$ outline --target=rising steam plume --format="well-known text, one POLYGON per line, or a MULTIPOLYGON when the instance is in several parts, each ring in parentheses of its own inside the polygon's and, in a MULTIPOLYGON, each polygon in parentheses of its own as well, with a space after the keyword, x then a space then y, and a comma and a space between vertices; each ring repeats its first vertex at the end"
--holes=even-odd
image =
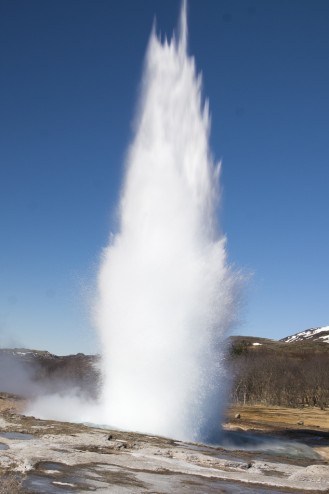
POLYGON ((232 323, 235 309, 235 277, 227 265, 224 236, 220 234, 217 210, 219 199, 219 164, 214 164, 209 147, 210 121, 208 103, 203 103, 201 76, 197 74, 194 59, 188 55, 186 2, 182 2, 179 35, 163 42, 152 31, 146 56, 140 101, 133 141, 129 149, 119 209, 119 228, 104 251, 98 277, 98 289, 95 317, 102 344, 102 366, 103 380, 101 400, 103 422, 123 429, 154 433, 181 439, 208 441, 217 434, 223 397, 223 342, 232 323))

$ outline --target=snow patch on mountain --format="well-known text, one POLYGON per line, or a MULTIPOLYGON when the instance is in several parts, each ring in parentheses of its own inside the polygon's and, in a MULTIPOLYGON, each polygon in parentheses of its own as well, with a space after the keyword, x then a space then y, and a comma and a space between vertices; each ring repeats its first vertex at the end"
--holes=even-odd
POLYGON ((287 337, 280 340, 281 341, 288 343, 307 340, 310 341, 316 341, 329 343, 329 326, 322 327, 312 328, 306 330, 287 337))

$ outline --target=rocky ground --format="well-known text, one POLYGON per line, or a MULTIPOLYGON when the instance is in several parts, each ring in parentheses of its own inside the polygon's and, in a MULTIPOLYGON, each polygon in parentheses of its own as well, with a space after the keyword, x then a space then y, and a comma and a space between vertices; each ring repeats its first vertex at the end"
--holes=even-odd
POLYGON ((2 394, 0 398, 0 493, 14 494, 18 492, 35 493, 85 493, 89 492, 122 494, 139 493, 246 493, 329 492, 329 471, 328 458, 329 444, 328 411, 293 411, 285 409, 263 409, 259 407, 242 407, 230 410, 225 426, 224 447, 212 447, 199 444, 189 444, 164 438, 140 434, 88 427, 83 425, 40 420, 22 415, 25 402, 13 396, 2 394), (17 475, 22 484, 13 484, 13 474, 17 475), (300 446, 293 444, 298 439, 300 446))

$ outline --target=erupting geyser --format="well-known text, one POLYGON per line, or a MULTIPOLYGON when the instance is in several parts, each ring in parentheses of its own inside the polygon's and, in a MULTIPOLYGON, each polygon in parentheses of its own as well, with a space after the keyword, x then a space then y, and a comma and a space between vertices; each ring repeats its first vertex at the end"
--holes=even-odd
POLYGON ((201 78, 196 72, 194 59, 187 55, 186 2, 182 4, 179 38, 161 43, 153 29, 146 57, 141 98, 134 139, 128 152, 126 175, 119 208, 119 228, 104 251, 98 279, 98 296, 95 308, 96 323, 101 337, 103 382, 101 401, 106 423, 124 429, 153 433, 186 440, 210 440, 219 428, 223 384, 222 345, 232 321, 235 279, 226 262, 225 238, 220 235, 217 219, 219 165, 214 165, 209 148, 209 118, 208 105, 202 103, 201 78))

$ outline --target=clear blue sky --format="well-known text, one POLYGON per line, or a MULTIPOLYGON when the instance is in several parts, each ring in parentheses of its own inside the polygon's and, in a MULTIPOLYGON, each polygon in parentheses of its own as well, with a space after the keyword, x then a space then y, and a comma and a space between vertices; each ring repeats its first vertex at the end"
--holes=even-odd
MULTIPOLYGON (((60 354, 97 351, 97 345, 89 323, 88 307, 100 252, 114 223, 114 213, 122 178, 125 152, 132 133, 131 127, 145 51, 154 17, 160 32, 170 36, 177 23, 181 2, 174 0, 28 0, 0 0, 0 342, 2 346, 14 345, 46 349, 60 354)), ((215 159, 223 159, 221 226, 227 235, 230 262, 254 274, 246 290, 246 304, 237 333, 279 338, 309 327, 329 324, 329 265, 328 261, 329 213, 329 2, 325 0, 189 0, 189 49, 204 77, 204 93, 209 98, 212 117, 211 145, 215 159)))

